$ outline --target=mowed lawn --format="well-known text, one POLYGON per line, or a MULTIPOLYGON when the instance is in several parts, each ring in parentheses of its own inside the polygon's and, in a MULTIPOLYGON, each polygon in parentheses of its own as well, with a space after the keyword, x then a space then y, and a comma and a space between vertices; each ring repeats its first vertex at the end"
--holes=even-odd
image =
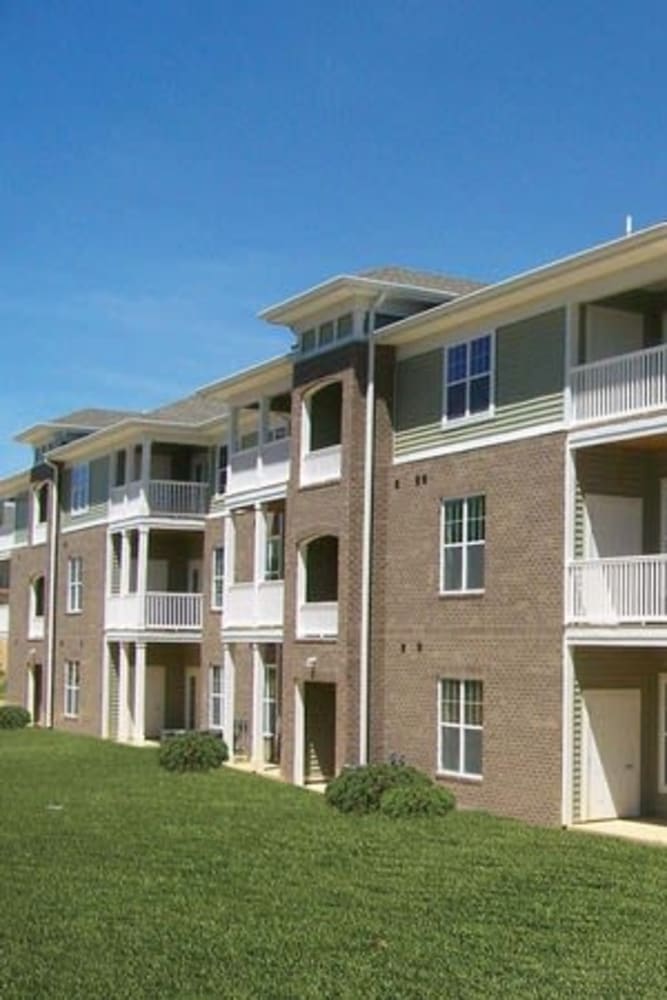
POLYGON ((0 905, 0 996, 4 998, 296 998, 621 997, 667 996, 667 851, 528 826, 464 812, 438 821, 394 822, 377 817, 362 820, 334 815, 319 795, 228 770, 208 775, 176 776, 159 771, 154 749, 138 750, 60 734, 30 731, 0 734, 0 830, 3 866, 0 905))

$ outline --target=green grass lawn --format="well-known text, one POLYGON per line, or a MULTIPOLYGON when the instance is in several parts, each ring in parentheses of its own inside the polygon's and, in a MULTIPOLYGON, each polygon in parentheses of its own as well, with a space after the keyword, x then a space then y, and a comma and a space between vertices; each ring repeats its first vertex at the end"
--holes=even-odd
POLYGON ((322 998, 595 997, 664 997, 667 993, 667 850, 539 829, 468 812, 433 821, 395 822, 377 816, 361 820, 333 814, 319 795, 227 770, 208 775, 174 776, 159 770, 154 749, 139 750, 46 732, 0 732, 0 834, 4 867, 0 900, 0 996, 4 998, 271 998, 276 1000, 322 998))

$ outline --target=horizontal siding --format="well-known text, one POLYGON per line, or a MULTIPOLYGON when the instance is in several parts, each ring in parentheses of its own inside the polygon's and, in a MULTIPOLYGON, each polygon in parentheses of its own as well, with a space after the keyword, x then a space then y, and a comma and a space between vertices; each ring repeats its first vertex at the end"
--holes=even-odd
POLYGON ((68 511, 64 511, 62 515, 62 527, 68 527, 78 525, 82 526, 92 521, 96 521, 106 518, 108 514, 108 503, 105 501, 97 504, 91 505, 84 511, 75 515, 68 511))
POLYGON ((497 407, 493 416, 484 420, 462 423, 453 427, 443 427, 440 420, 429 425, 396 432, 394 439, 394 457, 401 457, 424 450, 432 449, 474 440, 492 435, 506 433, 563 419, 563 394, 559 392, 546 396, 540 397, 523 402, 497 407))

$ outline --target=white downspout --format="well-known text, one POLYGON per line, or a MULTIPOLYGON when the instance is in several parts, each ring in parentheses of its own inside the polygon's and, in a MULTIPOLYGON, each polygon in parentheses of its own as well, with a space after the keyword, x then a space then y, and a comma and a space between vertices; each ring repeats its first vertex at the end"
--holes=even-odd
POLYGON ((59 487, 60 469, 57 463, 44 459, 45 463, 54 473, 52 482, 51 499, 51 514, 49 528, 49 559, 48 578, 49 576, 47 631, 48 635, 47 650, 46 714, 46 727, 53 728, 53 722, 54 685, 55 671, 56 637, 55 631, 56 613, 57 565, 57 549, 59 529, 59 487))
POLYGON ((371 620, 371 593, 374 449, 375 427, 375 327, 376 312, 386 297, 387 292, 382 292, 375 300, 369 312, 364 454, 361 602, 360 649, 359 731, 359 764, 364 765, 368 762, 369 752, 369 683, 371 620))

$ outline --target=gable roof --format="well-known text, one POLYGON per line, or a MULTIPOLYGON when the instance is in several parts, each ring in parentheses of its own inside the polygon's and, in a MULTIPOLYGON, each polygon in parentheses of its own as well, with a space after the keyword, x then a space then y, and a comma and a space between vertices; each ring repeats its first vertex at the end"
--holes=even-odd
POLYGON ((456 295, 461 295, 486 287, 486 283, 471 279, 431 272, 427 272, 394 265, 368 269, 358 272, 358 277, 402 285, 449 292, 456 295))

